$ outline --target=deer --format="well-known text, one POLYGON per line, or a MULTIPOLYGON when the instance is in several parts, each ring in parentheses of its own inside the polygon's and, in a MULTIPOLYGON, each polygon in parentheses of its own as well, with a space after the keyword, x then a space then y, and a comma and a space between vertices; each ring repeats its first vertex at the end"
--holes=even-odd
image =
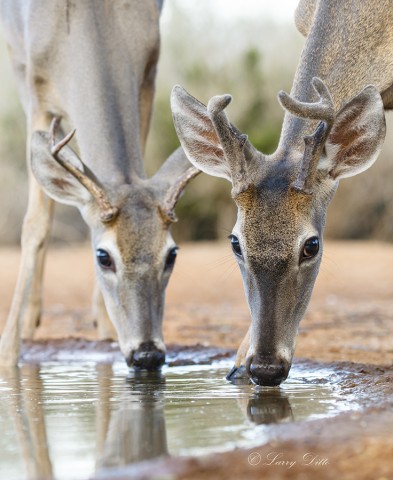
POLYGON ((237 220, 229 237, 234 255, 240 268, 251 317, 251 325, 238 350, 234 366, 227 376, 228 381, 245 378, 260 386, 278 386, 287 378, 293 359, 297 330, 309 303, 323 254, 323 234, 328 206, 336 191, 340 180, 364 172, 375 162, 384 141, 386 131, 384 111, 393 107, 393 8, 389 0, 377 2, 356 0, 350 3, 337 0, 301 0, 294 15, 297 28, 306 38, 290 94, 280 91, 277 97, 285 112, 280 138, 276 151, 269 156, 258 151, 243 133, 231 124, 225 111, 232 99, 229 94, 212 97, 206 106, 177 84, 172 90, 171 105, 175 128, 181 144, 191 163, 205 173, 226 179, 232 183, 231 195, 237 207, 237 220))
POLYGON ((41 316, 43 270, 54 201, 77 207, 89 228, 99 291, 96 303, 98 323, 109 336, 113 325, 122 352, 129 366, 142 369, 159 369, 165 361, 165 347, 162 331, 165 290, 176 259, 177 247, 170 233, 170 227, 176 219, 174 208, 189 181, 199 173, 190 163, 181 149, 175 150, 152 177, 147 179, 143 163, 144 151, 151 117, 160 44, 159 19, 163 2, 159 0, 82 1, 60 0, 0 0, 0 14, 21 101, 27 120, 27 150, 29 181, 28 207, 23 224, 21 239, 22 255, 16 287, 0 346, 0 365, 11 366, 18 362, 21 338, 32 338, 41 316), (62 124, 73 128, 69 135, 64 135, 62 124), (70 144, 75 133, 76 144, 70 144))

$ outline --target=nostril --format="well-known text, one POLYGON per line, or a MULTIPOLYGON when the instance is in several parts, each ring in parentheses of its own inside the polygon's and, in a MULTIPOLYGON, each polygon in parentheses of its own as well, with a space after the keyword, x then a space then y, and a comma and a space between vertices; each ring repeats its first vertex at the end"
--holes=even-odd
POLYGON ((159 349, 151 342, 147 342, 140 345, 137 350, 133 351, 129 358, 127 361, 128 366, 132 366, 138 369, 149 370, 156 370, 162 367, 165 361, 165 352, 159 349))
POLYGON ((281 384, 287 377, 289 372, 290 366, 287 362, 282 361, 268 360, 261 360, 261 358, 258 362, 252 361, 249 368, 249 374, 252 381, 254 384, 262 386, 277 386, 281 384))
POLYGON ((150 370, 158 369, 164 364, 165 360, 165 354, 158 350, 156 351, 151 351, 147 352, 143 351, 136 351, 133 355, 133 359, 132 363, 135 368, 150 370))

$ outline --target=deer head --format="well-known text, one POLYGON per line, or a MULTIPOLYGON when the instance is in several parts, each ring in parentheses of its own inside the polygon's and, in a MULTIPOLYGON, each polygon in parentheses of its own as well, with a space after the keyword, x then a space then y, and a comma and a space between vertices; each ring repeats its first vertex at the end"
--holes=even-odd
MULTIPOLYGON (((321 261, 323 248, 323 232, 327 208, 341 178, 355 175, 369 168, 376 159, 385 137, 385 123, 383 106, 379 92, 370 85, 336 111, 327 87, 319 78, 313 78, 312 84, 319 97, 319 101, 312 103, 300 102, 281 91, 278 96, 281 105, 291 114, 302 118, 311 133, 306 135, 302 143, 296 139, 286 144, 282 142, 274 155, 264 155, 255 149, 245 136, 230 123, 224 110, 231 100, 229 95, 213 97, 206 107, 179 86, 174 87, 171 100, 174 122, 179 139, 190 161, 201 170, 212 175, 225 178, 233 184, 232 195, 238 209, 237 221, 230 237, 233 252, 239 265, 252 318, 249 347, 246 353, 246 369, 252 381, 260 385, 279 385, 287 376, 291 365, 298 326, 308 304, 321 261)), ((288 138, 283 130, 282 137, 288 138)))
POLYGON ((165 348, 162 332, 162 325, 165 289, 174 266, 177 248, 170 233, 170 224, 176 220, 174 208, 187 183, 200 172, 188 162, 181 148, 174 152, 155 175, 149 179, 134 178, 133 183, 114 187, 111 183, 102 184, 68 145, 74 131, 56 144, 55 137, 56 120, 52 125, 51 133, 35 132, 32 139, 32 151, 31 166, 36 179, 48 195, 55 200, 78 208, 90 229, 98 281, 109 316, 117 331, 120 347, 129 365, 147 369, 159 368, 165 361, 165 348))

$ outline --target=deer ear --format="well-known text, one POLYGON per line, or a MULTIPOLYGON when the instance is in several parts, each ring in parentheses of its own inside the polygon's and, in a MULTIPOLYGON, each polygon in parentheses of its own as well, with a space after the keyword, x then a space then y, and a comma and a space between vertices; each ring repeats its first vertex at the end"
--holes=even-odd
POLYGON ((196 167, 205 173, 232 181, 231 171, 218 137, 208 114, 206 106, 189 94, 181 87, 177 85, 173 88, 171 98, 171 106, 175 128, 181 144, 190 162, 196 167))
MULTIPOLYGON (((37 131, 33 133, 31 145, 31 165, 32 171, 37 181, 49 197, 59 202, 75 206, 80 208, 91 200, 91 195, 81 183, 58 163, 53 158, 50 152, 49 143, 49 134, 41 131, 37 131)), ((63 156, 80 170, 84 172, 84 165, 74 151, 66 145, 59 154, 63 156)))
POLYGON ((328 169, 330 176, 334 179, 340 179, 358 174, 369 168, 376 160, 384 142, 386 130, 383 102, 377 89, 373 86, 368 86, 359 94, 343 106, 337 115, 333 126, 325 145, 326 156, 319 165, 320 168, 328 169))
POLYGON ((189 182, 201 172, 190 163, 182 148, 180 147, 170 155, 151 180, 157 191, 160 192, 161 201, 160 206, 160 211, 168 221, 172 222, 176 221, 175 208, 177 202, 180 198, 189 182))

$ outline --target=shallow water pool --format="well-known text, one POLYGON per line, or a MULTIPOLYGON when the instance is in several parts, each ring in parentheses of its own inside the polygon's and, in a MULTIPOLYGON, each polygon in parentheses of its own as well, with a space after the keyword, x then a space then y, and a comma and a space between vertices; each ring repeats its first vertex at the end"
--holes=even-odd
POLYGON ((250 385, 233 385, 224 379, 232 364, 226 361, 207 366, 165 367, 160 374, 133 373, 123 363, 99 364, 88 362, 82 364, 53 362, 34 365, 28 364, 13 370, 0 371, 0 479, 14 480, 27 478, 86 479, 109 468, 117 467, 163 455, 196 455, 261 444, 274 437, 275 423, 305 421, 333 416, 343 411, 357 409, 354 400, 342 395, 334 373, 328 369, 308 370, 304 367, 295 365, 288 380, 279 388, 263 388, 250 385))

